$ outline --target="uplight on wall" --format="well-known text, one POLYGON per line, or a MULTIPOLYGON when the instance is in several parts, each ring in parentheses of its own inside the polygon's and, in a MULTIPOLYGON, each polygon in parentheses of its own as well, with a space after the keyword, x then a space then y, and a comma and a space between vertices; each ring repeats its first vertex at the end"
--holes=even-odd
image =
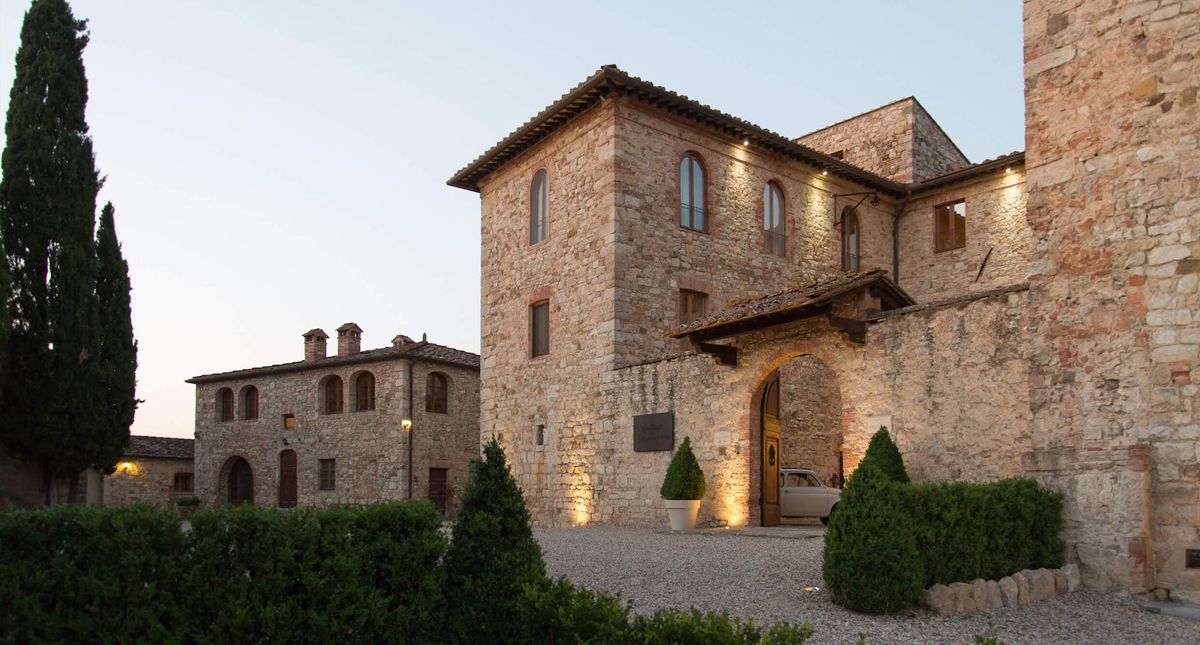
POLYGON ((401 426, 402 430, 406 431, 411 431, 413 423, 411 419, 401 419, 401 426))
POLYGON ((121 473, 131 475, 136 475, 138 472, 138 467, 135 462, 123 461, 117 464, 116 470, 121 473))

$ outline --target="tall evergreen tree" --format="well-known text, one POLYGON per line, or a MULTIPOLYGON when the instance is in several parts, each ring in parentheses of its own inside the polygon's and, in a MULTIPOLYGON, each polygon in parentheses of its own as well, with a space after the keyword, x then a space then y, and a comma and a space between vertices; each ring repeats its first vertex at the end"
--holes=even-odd
POLYGON ((42 463, 47 502, 53 501, 51 488, 56 475, 75 475, 93 461, 86 436, 94 431, 99 410, 98 373, 94 356, 98 348, 98 310, 94 245, 95 205, 99 184, 85 114, 88 92, 82 53, 88 42, 86 21, 77 20, 65 0, 35 0, 25 15, 6 124, 7 143, 0 164, 0 227, 12 281, 13 328, 9 344, 9 371, 0 402, 0 440, 27 459, 42 463))
POLYGON ((114 208, 110 202, 102 209, 96 238, 97 271, 96 292, 99 303, 100 319, 100 340, 98 362, 102 411, 97 428, 91 437, 93 445, 92 465, 105 472, 110 472, 127 447, 130 429, 138 403, 136 396, 137 343, 134 338, 131 318, 130 285, 127 263, 123 257, 115 229, 114 208))

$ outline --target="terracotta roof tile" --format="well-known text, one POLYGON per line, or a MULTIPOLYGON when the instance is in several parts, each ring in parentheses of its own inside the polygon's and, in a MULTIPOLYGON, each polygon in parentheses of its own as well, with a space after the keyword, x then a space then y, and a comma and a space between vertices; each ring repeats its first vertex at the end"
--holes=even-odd
POLYGON ((480 364, 480 355, 424 341, 399 347, 387 347, 362 351, 344 356, 331 356, 313 361, 299 361, 196 376, 185 381, 194 384, 209 382, 247 378, 309 370, 323 370, 340 366, 382 360, 408 358, 448 364, 477 369, 480 364))

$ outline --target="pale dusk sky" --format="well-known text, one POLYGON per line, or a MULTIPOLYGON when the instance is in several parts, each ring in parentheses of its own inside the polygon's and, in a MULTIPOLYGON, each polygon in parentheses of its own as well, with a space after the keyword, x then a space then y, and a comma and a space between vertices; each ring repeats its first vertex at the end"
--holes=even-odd
MULTIPOLYGON (((137 435, 192 436, 195 389, 183 381, 190 376, 302 359, 302 331, 356 321, 364 330, 363 348, 382 347, 398 332, 475 352, 479 350, 479 197, 443 183, 457 170, 606 63, 787 136, 796 136, 914 94, 973 162, 1024 148, 1021 11, 1020 1, 699 3, 695 2, 468 3, 73 0, 75 16, 88 19, 92 38, 84 56, 91 88, 88 115, 100 172, 108 178, 99 201, 111 200, 133 283, 134 325, 139 347, 137 435)), ((6 113, 25 2, 0 1, 0 101, 6 113)))

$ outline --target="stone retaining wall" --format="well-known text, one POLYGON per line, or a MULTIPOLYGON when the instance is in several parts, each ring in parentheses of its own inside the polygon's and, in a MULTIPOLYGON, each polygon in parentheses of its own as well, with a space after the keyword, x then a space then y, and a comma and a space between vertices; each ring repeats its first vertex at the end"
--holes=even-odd
POLYGON ((937 584, 922 593, 921 605, 943 615, 964 614, 1021 606, 1050 599, 1073 592, 1082 585, 1078 565, 1070 564, 1060 569, 1048 569, 1026 570, 995 580, 977 579, 968 583, 958 582, 947 585, 937 584))

